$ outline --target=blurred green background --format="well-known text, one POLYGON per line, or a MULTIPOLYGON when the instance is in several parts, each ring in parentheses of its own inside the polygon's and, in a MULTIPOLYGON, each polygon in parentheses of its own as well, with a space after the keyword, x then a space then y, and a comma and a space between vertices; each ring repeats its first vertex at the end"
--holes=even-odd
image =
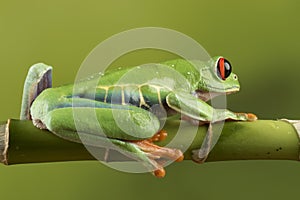
MULTIPOLYGON (((54 66, 54 85, 56 86, 73 81, 82 61, 97 44, 114 34, 136 27, 154 26, 170 28, 184 33, 198 41, 212 55, 222 55, 229 59, 241 82, 242 91, 227 98, 230 110, 254 112, 262 119, 272 119, 283 118, 300 119, 299 63, 300 35, 300 2, 295 0, 251 1, 246 2, 234 0, 220 1, 213 0, 201 1, 191 0, 141 1, 135 0, 113 1, 60 1, 56 0, 48 1, 29 0, 27 1, 1 1, 0 6, 0 86, 1 90, 0 119, 18 118, 20 106, 23 84, 29 66, 37 62, 43 62, 54 66)), ((141 199, 259 199, 277 199, 299 197, 300 164, 292 161, 250 161, 209 163, 201 165, 186 161, 167 167, 167 176, 163 179, 157 179, 148 174, 128 174, 115 171, 95 161, 83 162, 36 164, 9 166, 0 166, 0 178, 1 198, 12 199, 141 199)), ((122 61, 122 65, 164 60, 170 55, 162 54, 158 56, 152 52, 146 52, 138 56, 130 56, 122 61)))

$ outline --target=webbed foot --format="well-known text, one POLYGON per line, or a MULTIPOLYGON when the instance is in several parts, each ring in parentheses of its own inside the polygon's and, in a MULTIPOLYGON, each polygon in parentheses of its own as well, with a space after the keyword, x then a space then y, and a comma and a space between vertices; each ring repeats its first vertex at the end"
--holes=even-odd
POLYGON ((254 121, 258 119, 258 118, 255 114, 251 113, 234 113, 239 117, 240 117, 246 121, 254 121))
POLYGON ((138 146, 140 150, 141 150, 146 153, 146 155, 148 159, 148 161, 154 168, 153 174, 157 177, 161 178, 165 176, 165 171, 163 167, 163 165, 165 162, 165 160, 173 160, 178 162, 183 160, 184 157, 182 152, 178 149, 174 149, 163 147, 158 146, 147 140, 144 140, 140 141, 133 141, 132 143, 138 146))

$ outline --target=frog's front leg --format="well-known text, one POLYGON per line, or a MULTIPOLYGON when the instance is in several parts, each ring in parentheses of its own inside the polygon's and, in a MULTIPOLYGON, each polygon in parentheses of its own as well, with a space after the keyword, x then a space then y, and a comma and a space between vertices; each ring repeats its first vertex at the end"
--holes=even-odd
MULTIPOLYGON (((153 136, 159 129, 159 120, 151 113, 140 108, 132 106, 125 106, 124 109, 104 108, 91 108, 87 107, 83 108, 77 107, 69 107, 56 109, 48 113, 42 122, 52 132, 65 139, 96 147, 103 147, 107 149, 112 149, 120 152, 131 158, 140 161, 158 177, 163 177, 165 173, 163 166, 159 161, 166 159, 179 161, 183 159, 183 155, 181 151, 177 149, 172 149, 158 146, 149 141, 149 136, 153 136), (91 113, 95 112, 98 121, 106 137, 99 133, 99 129, 95 125, 91 123, 93 117, 91 113), (118 123, 128 126, 131 131, 130 133, 126 132, 118 126, 118 123), (123 121, 116 123, 114 117, 114 116, 123 121), (76 126, 76 121, 81 123, 77 128, 76 126), (76 112, 76 120, 73 116, 73 112, 76 112)), ((103 161, 109 156, 106 155, 103 161)), ((157 140, 158 136, 153 139, 157 140)), ((165 135, 163 132, 159 134, 165 135)))
POLYGON ((253 121, 257 119, 256 115, 249 113, 235 113, 226 109, 216 109, 212 107, 204 101, 188 93, 180 91, 175 91, 167 95, 166 100, 168 106, 178 112, 186 116, 191 120, 196 120, 201 122, 212 123, 225 120, 232 120, 249 121, 253 121))
MULTIPOLYGON (((185 116, 184 118, 189 121, 193 124, 200 125, 204 123, 209 123, 208 130, 203 142, 201 148, 193 151, 193 157, 192 155, 193 160, 199 163, 203 163, 207 158, 209 153, 212 148, 212 143, 214 135, 213 136, 213 124, 220 121, 227 120, 255 121, 257 118, 255 115, 250 113, 235 113, 226 109, 216 109, 212 107, 208 104, 202 100, 195 97, 195 96, 179 91, 170 93, 167 97, 167 102, 168 106, 176 111, 181 113, 185 116)), ((214 137, 219 138, 219 135, 214 137)), ((216 123, 214 126, 217 126, 216 123)), ((218 131, 219 133, 222 131, 218 131)))

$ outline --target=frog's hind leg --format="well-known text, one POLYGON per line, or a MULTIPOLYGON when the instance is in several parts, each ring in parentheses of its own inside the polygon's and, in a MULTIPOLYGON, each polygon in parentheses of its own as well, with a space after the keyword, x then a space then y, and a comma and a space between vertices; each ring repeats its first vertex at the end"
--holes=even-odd
MULTIPOLYGON (((153 134, 159 130, 159 124, 156 124, 156 121, 151 114, 143 110, 143 113, 135 107, 131 109, 129 114, 135 117, 138 116, 135 120, 143 120, 141 121, 134 121, 139 124, 143 123, 142 125, 132 129, 129 135, 123 132, 118 126, 112 114, 112 109, 104 108, 75 108, 67 107, 54 110, 48 113, 43 120, 43 122, 50 131, 63 138, 72 141, 81 143, 98 148, 98 147, 108 149, 101 160, 108 161, 117 161, 116 158, 113 158, 110 150, 114 150, 119 152, 127 157, 141 162, 148 170, 153 172, 156 177, 163 177, 165 173, 161 160, 174 160, 179 161, 183 159, 183 153, 178 149, 174 149, 158 146, 152 143, 148 138, 153 136, 153 134), (99 132, 96 126, 92 122, 89 112, 93 111, 96 115, 99 123, 107 137, 99 132), (76 127, 75 123, 75 119, 73 115, 74 111, 81 113, 76 117, 76 121, 80 123, 80 127, 76 127), (145 137, 136 139, 138 132, 145 137)), ((117 112, 119 119, 129 120, 130 118, 127 112, 117 112)), ((166 133, 159 132, 159 137, 155 136, 153 140, 164 137, 166 133)))

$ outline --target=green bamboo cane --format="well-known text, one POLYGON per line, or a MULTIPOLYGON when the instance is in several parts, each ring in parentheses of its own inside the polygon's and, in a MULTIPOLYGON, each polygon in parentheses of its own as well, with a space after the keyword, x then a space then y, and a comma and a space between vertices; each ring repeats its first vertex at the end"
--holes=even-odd
MULTIPOLYGON (((255 160, 259 159, 272 160, 299 160, 299 133, 298 121, 290 122, 282 120, 258 120, 253 122, 225 122, 220 138, 210 153, 206 162, 218 161, 241 160, 255 160)), ((69 161, 93 160, 95 159, 86 149, 82 144, 71 142, 60 138, 48 131, 38 129, 32 125, 31 121, 11 119, 6 122, 0 123, 0 144, 1 162, 8 165, 16 164, 48 162, 69 161)), ((192 150, 200 148, 207 130, 207 126, 202 126, 198 128, 197 134, 192 143, 184 154, 186 160, 191 160, 192 150)), ((181 120, 167 119, 164 129, 169 133, 167 139, 158 143, 158 145, 167 145, 177 132, 181 120)), ((130 159, 117 152, 112 151, 109 157, 109 161, 127 161, 130 159)), ((183 131, 188 134, 194 131, 194 127, 187 123, 183 122, 183 131)), ((102 152, 104 158, 105 149, 98 149, 102 152)), ((182 143, 185 143, 184 138, 182 143)))

